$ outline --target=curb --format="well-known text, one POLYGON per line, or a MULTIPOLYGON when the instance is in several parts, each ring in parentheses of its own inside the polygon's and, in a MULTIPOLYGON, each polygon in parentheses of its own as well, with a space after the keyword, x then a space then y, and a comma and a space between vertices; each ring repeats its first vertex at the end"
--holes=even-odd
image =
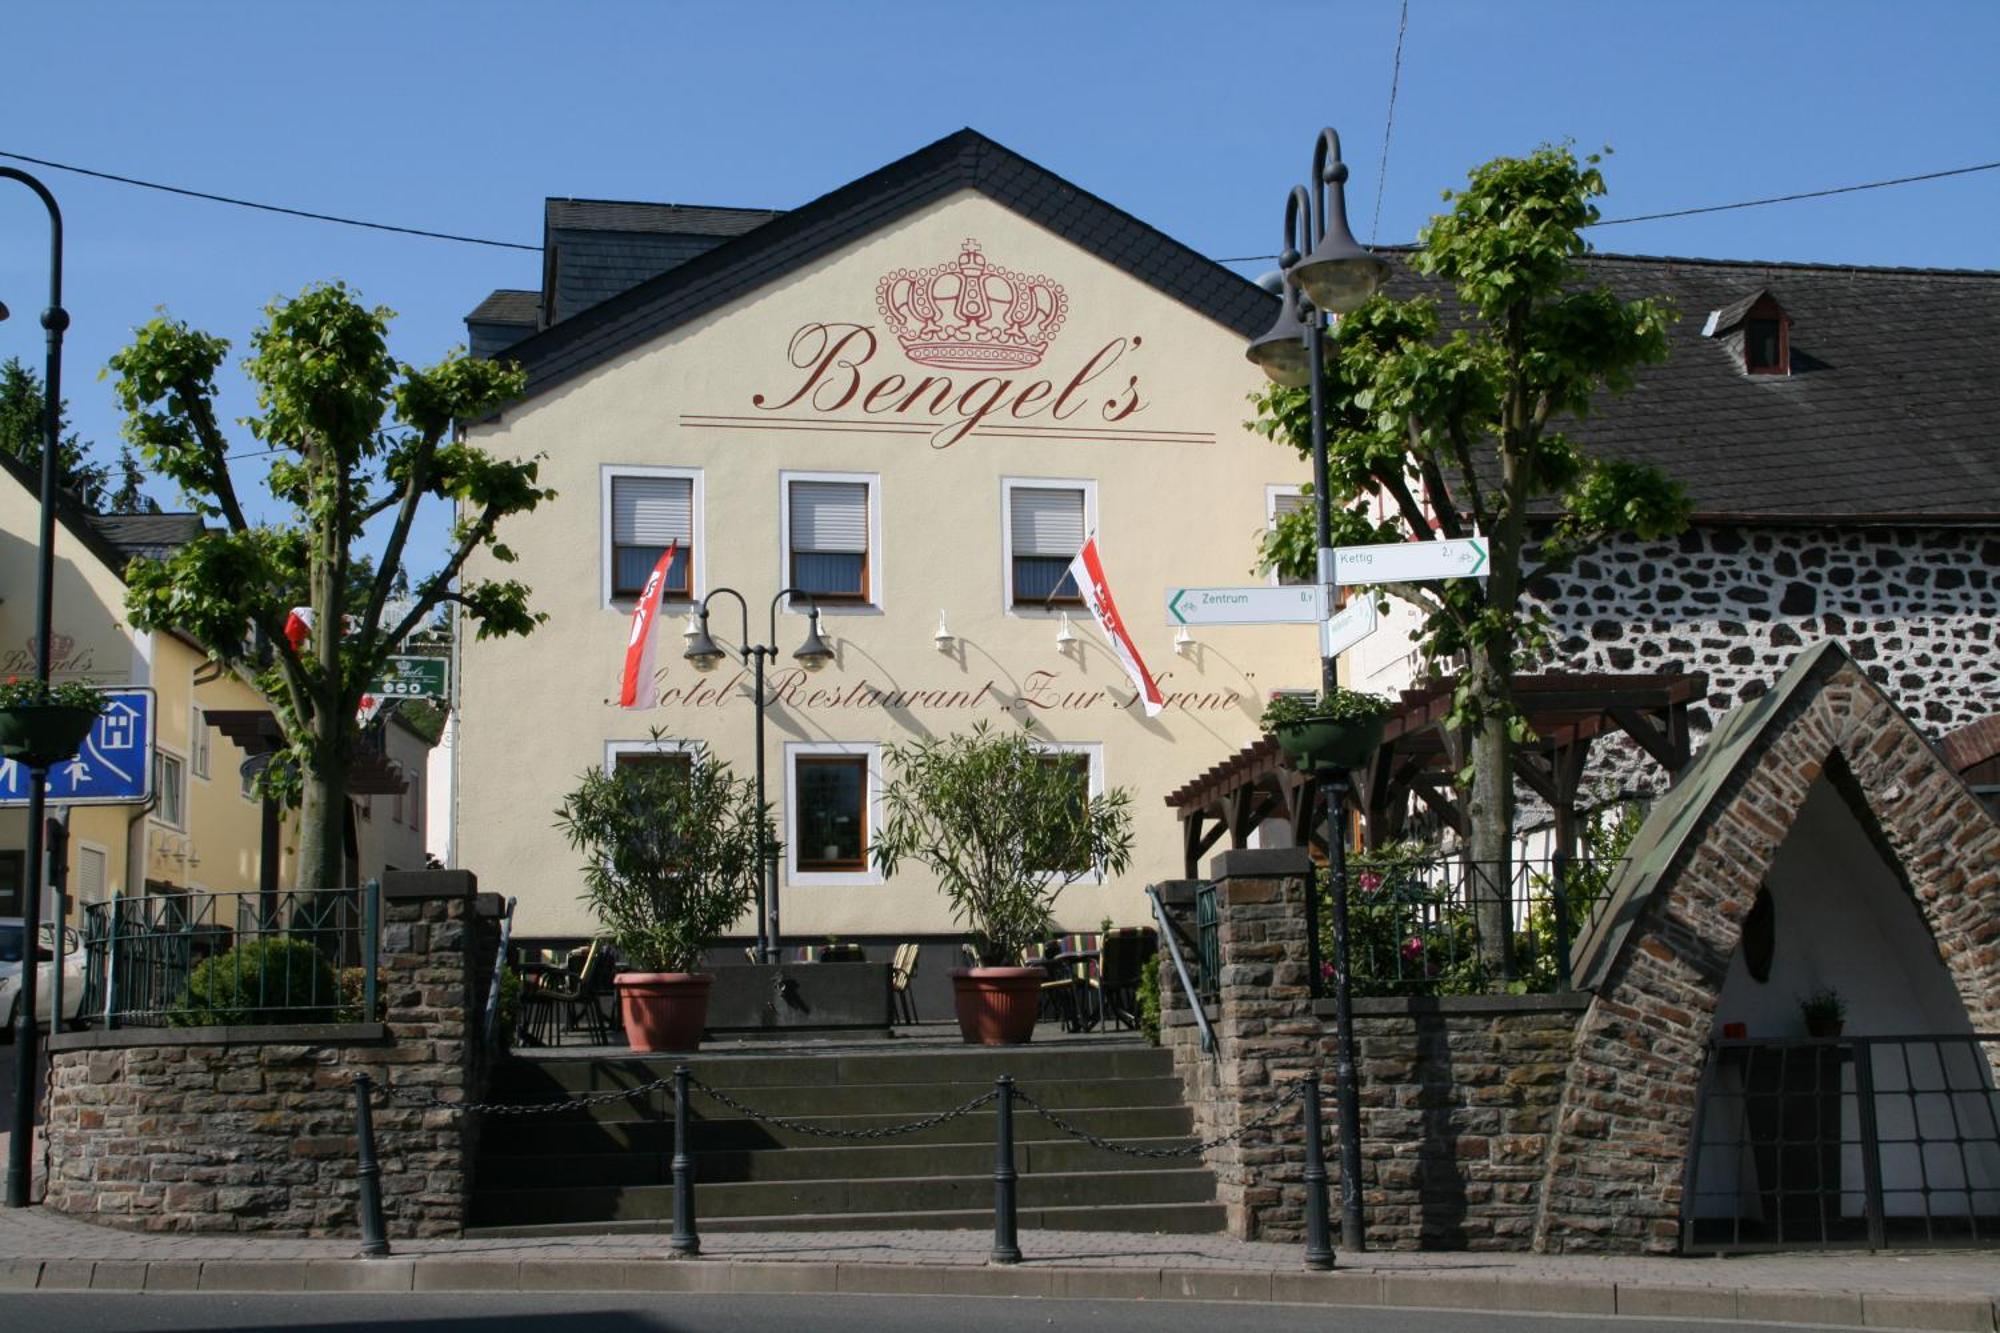
POLYGON ((2000 1303, 1989 1297, 1899 1295, 1616 1282, 1453 1276, 1392 1272, 1078 1267, 1036 1263, 1013 1266, 667 1259, 495 1260, 426 1256, 422 1258, 278 1260, 0 1260, 0 1291, 207 1291, 236 1293, 468 1291, 931 1295, 1209 1301, 1656 1317, 1912 1330, 2000 1331, 2000 1303))

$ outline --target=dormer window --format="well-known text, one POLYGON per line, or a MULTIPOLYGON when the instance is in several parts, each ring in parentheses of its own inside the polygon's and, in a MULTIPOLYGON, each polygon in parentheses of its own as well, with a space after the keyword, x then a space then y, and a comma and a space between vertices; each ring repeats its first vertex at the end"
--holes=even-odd
POLYGON ((1760 290, 1710 314, 1703 330, 1704 336, 1715 339, 1738 357, 1741 369, 1747 374, 1788 376, 1792 370, 1789 343, 1790 318, 1768 290, 1760 290))
POLYGON ((1787 374, 1789 370, 1786 342, 1786 321, 1780 312, 1767 315, 1756 315, 1746 320, 1744 346, 1746 371, 1752 374, 1787 374))

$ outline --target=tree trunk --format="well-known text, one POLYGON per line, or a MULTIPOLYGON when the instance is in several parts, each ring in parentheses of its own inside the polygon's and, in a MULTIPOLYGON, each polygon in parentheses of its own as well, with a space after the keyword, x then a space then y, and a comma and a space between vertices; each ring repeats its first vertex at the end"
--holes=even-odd
POLYGON ((303 776, 298 863, 294 888, 303 893, 346 886, 345 845, 348 797, 348 763, 344 755, 337 760, 322 762, 320 776, 307 771, 303 776))
POLYGON ((1513 803, 1511 775, 1512 742, 1503 705, 1510 691, 1502 652, 1481 647, 1471 654, 1470 681, 1482 720, 1471 732, 1469 754, 1473 772, 1466 811, 1470 828, 1467 884, 1479 938, 1479 955, 1491 978, 1513 980, 1515 973, 1511 936, 1512 908, 1510 900, 1513 803))

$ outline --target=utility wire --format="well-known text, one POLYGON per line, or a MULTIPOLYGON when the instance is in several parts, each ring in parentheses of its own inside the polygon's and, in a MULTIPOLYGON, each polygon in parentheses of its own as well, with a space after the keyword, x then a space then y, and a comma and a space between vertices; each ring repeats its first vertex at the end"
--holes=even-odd
MULTIPOLYGON (((1706 206, 1614 219, 1603 219, 1588 225, 1598 227, 1700 215, 1839 195, 1946 178, 2000 169, 1999 161, 1859 184, 1716 205, 1706 206)), ((1257 262, 1277 259, 1274 253, 1216 259, 1217 263, 1257 262)))
POLYGON ((1 150, 0 158, 7 158, 80 175, 182 196, 307 219, 387 232, 486 246, 540 252, 542 246, 475 237, 362 220, 269 204, 138 179, 1 150))
POLYGON ((1370 243, 1374 244, 1379 238, 1379 223, 1395 109, 1399 87, 1404 38, 1407 28, 1408 0, 1403 0, 1399 21, 1383 143, 1377 174, 1377 188, 1370 231, 1370 243))

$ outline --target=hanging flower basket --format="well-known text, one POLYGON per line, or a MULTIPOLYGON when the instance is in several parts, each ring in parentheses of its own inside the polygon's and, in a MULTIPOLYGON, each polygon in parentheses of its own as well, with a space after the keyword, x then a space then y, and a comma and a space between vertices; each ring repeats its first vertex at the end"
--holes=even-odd
POLYGON ((1386 722, 1383 716, 1363 719, 1314 716, 1276 725, 1275 735, 1281 749, 1299 770, 1312 773, 1363 766, 1381 744, 1386 722))
POLYGON ((32 768, 47 768, 74 758, 103 708, 102 696, 89 687, 74 685, 43 687, 37 682, 12 680, 0 687, 0 754, 32 768))

